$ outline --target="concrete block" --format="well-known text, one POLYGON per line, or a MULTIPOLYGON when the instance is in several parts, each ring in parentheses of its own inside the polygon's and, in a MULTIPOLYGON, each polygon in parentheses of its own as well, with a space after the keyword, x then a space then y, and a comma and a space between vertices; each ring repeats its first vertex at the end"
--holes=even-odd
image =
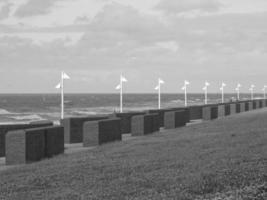
POLYGON ((6 136, 6 164, 9 165, 19 164, 23 164, 31 162, 38 161, 45 157, 45 133, 44 129, 27 129, 29 130, 24 130, 12 131, 8 132, 6 136))
POLYGON ((88 121, 84 122, 83 129, 83 146, 86 147, 104 144, 105 143, 116 141, 120 141, 122 139, 121 126, 121 119, 117 118, 112 118, 114 119, 107 119, 95 121, 88 121))
POLYGON ((230 115, 236 114, 236 103, 231 103, 230 106, 230 115))
POLYGON ((222 104, 218 105, 218 117, 220 118, 225 117, 225 104, 222 104))
POLYGON ((187 111, 185 110, 182 110, 178 111, 173 111, 165 112, 164 119, 164 123, 165 129, 173 129, 178 127, 185 126, 187 121, 187 111))
POLYGON ((225 104, 225 116, 227 116, 231 114, 231 108, 230 104, 225 104))
POLYGON ((241 112, 240 103, 236 103, 236 113, 240 113, 241 112))
POLYGON ((108 119, 108 116, 106 115, 95 115, 97 116, 78 117, 65 118, 61 120, 60 124, 64 127, 64 139, 65 143, 82 143, 83 141, 83 126, 84 122, 90 121, 94 121, 99 120, 108 119))
POLYGON ((246 111, 245 104, 247 103, 243 102, 241 103, 240 104, 240 112, 245 112, 246 111))
MULTIPOLYGON (((139 136, 153 133, 156 128, 157 130, 157 127, 154 127, 156 122, 155 119, 157 120, 159 119, 159 115, 155 114, 147 114, 145 115, 139 115, 133 116, 132 121, 132 136, 139 136), (155 116, 158 116, 156 119, 155 116)), ((156 126, 158 126, 157 124, 156 126)))
POLYGON ((45 157, 49 157, 48 158, 59 154, 64 153, 64 127, 60 126, 56 126, 52 127, 49 127, 45 128, 45 157))
POLYGON ((189 111, 190 120, 202 119, 202 108, 203 106, 201 105, 199 106, 192 106, 188 107, 189 111))
POLYGON ((129 112, 125 113, 113 113, 111 116, 118 118, 122 119, 121 120, 122 135, 124 133, 131 133, 131 120, 133 116, 138 115, 143 115, 147 113, 144 112, 129 112))
POLYGON ((6 134, 10 131, 23 129, 27 129, 41 127, 53 126, 53 122, 44 120, 46 121, 36 121, 28 123, 20 124, 6 124, 0 125, 0 157, 4 157, 5 155, 5 138, 6 134))

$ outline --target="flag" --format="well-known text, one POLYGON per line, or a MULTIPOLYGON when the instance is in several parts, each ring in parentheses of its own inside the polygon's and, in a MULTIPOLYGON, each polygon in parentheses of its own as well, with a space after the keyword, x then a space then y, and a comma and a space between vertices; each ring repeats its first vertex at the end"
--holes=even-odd
POLYGON ((117 90, 121 89, 121 85, 119 85, 121 84, 117 85, 115 89, 117 90))
POLYGON ((239 91, 239 87, 238 87, 234 90, 239 91))
POLYGON ((159 86, 157 86, 156 85, 155 90, 159 90, 159 86))
POLYGON ((205 84, 205 86, 209 86, 210 84, 210 83, 206 81, 205 84))
POLYGON ((225 87, 226 85, 223 81, 222 83, 222 87, 225 87))
POLYGON ((59 83, 60 84, 56 85, 56 87, 54 88, 59 89, 61 88, 61 84, 59 83))
POLYGON ((206 86, 202 88, 204 89, 202 90, 207 90, 207 86, 206 86))
POLYGON ((184 83, 185 85, 189 85, 191 83, 189 81, 185 80, 184 83))
POLYGON ((184 86, 180 89, 185 90, 187 88, 184 86))
POLYGON ((223 89, 223 87, 220 87, 221 92, 223 89))
POLYGON ((62 72, 62 78, 65 79, 70 79, 70 77, 64 72, 62 72))
POLYGON ((237 88, 241 87, 241 84, 238 83, 237 88))
POLYGON ((127 82, 127 79, 125 77, 121 76, 121 82, 127 82))
POLYGON ((161 79, 159 77, 159 84, 164 84, 165 82, 161 79))

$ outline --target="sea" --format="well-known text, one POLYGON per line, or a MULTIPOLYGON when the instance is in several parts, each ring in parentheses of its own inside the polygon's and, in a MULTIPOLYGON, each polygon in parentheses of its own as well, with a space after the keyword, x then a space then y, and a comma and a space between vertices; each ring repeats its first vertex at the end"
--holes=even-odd
MULTIPOLYGON (((60 117, 60 103, 61 101, 60 94, 0 94, 0 124, 19 123, 23 123, 32 121, 47 120, 51 120, 58 124, 60 117)), ((119 112, 119 94, 65 94, 65 117, 94 115, 101 114, 107 114, 115 112, 119 112)), ((123 109, 125 112, 130 111, 141 111, 149 109, 156 109, 158 106, 158 98, 157 94, 131 94, 123 94, 123 109)), ((184 107, 184 94, 161 94, 161 108, 176 107, 184 107)), ((204 104, 204 94, 188 94, 188 105, 199 105, 204 104)), ((221 94, 208 94, 208 103, 217 103, 221 102, 221 94)), ((237 94, 225 94, 225 102, 235 100, 237 94)), ((241 99, 245 100, 250 98, 250 94, 240 94, 241 99)), ((255 98, 262 98, 260 94, 255 94, 255 98)))

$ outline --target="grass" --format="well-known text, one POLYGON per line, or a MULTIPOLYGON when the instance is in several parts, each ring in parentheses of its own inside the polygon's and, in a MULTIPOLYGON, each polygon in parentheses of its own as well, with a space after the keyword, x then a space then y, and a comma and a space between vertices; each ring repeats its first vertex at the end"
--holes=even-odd
POLYGON ((112 199, 116 200, 123 199, 177 199, 181 200, 200 199, 231 199, 235 200, 242 199, 247 200, 252 199, 267 200, 267 109, 261 110, 232 116, 191 126, 163 132, 156 134, 142 137, 132 140, 104 145, 89 151, 60 156, 40 162, 3 171, 0 171, 0 199, 71 199, 112 199))

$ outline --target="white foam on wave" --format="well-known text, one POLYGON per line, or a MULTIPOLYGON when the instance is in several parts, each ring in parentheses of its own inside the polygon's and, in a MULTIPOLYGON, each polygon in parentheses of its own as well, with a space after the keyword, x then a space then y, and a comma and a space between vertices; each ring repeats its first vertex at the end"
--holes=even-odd
POLYGON ((1 109, 0 107, 0 115, 5 115, 12 114, 10 112, 4 109, 1 109))
POLYGON ((31 114, 29 115, 25 115, 15 116, 9 117, 15 120, 20 120, 18 121, 26 120, 30 120, 28 121, 35 120, 43 120, 45 119, 40 116, 36 114, 31 114))

